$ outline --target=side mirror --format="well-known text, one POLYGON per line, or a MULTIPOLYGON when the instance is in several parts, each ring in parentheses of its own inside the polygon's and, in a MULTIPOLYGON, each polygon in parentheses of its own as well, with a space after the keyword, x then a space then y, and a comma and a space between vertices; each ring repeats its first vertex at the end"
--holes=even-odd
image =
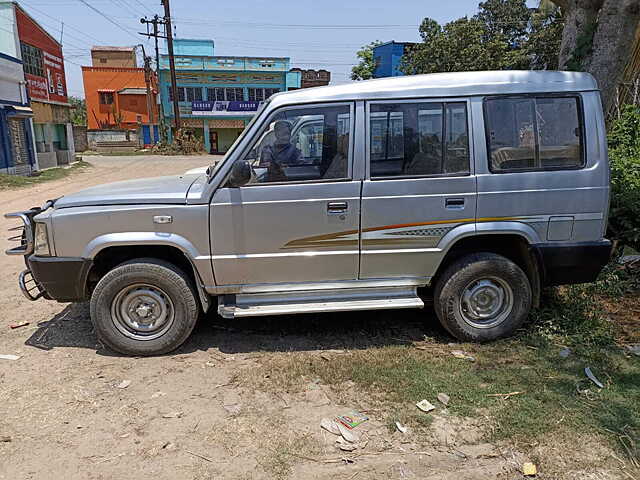
POLYGON ((240 187, 247 184, 251 179, 251 166, 248 161, 244 160, 237 160, 232 167, 228 182, 230 187, 240 187))

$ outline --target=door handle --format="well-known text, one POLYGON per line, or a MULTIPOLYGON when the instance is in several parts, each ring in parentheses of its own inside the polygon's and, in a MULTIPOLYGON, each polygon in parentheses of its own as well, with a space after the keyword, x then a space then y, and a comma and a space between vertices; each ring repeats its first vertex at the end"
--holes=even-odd
POLYGON ((465 204, 465 199, 463 198, 446 198, 445 201, 445 208, 450 209, 463 209, 465 204))
POLYGON ((346 213, 348 206, 347 202, 329 202, 327 205, 327 213, 330 214, 339 214, 346 213))

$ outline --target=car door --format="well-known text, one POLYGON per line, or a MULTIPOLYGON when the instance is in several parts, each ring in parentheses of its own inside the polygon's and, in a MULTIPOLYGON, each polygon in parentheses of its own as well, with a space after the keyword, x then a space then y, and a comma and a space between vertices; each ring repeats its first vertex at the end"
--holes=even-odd
POLYGON ((247 185, 237 188, 224 186, 216 191, 211 201, 210 216, 212 262, 217 285, 250 285, 327 282, 357 279, 359 264, 359 231, 361 179, 353 178, 353 150, 354 106, 351 102, 308 106, 284 107, 274 112, 263 124, 252 145, 240 160, 248 160, 252 166, 252 179, 247 185))
POLYGON ((459 227, 475 228, 476 206, 476 182, 473 173, 470 109, 466 99, 428 100, 373 101, 367 103, 367 167, 362 196, 361 279, 408 278, 424 281, 433 275, 442 257, 442 239, 450 232, 459 227))

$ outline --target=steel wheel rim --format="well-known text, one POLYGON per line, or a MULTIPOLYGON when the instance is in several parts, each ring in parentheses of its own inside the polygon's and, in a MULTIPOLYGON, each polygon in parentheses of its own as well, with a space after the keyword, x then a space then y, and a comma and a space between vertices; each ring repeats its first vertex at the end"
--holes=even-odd
POLYGON ((463 290, 459 302, 459 312, 463 320, 472 327, 485 329, 494 327, 502 323, 510 314, 513 309, 514 301, 514 295, 511 287, 507 282, 500 278, 496 277, 484 277, 471 281, 463 290))
POLYGON ((123 335, 136 340, 152 340, 160 337, 170 329, 175 319, 175 310, 171 298, 160 288, 147 284, 133 284, 124 288, 114 297, 111 307, 111 315, 114 325, 123 335))

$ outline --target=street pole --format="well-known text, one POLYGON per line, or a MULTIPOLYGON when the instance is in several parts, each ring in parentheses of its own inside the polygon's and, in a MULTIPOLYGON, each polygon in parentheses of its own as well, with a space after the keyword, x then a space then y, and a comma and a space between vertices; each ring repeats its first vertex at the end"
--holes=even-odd
POLYGON ((150 137, 152 140, 153 136, 153 111, 151 97, 150 83, 151 75, 150 62, 151 58, 146 55, 144 45, 140 44, 135 47, 140 47, 142 51, 144 68, 144 77, 146 89, 146 100, 148 117, 149 121, 150 137))
POLYGON ((180 129, 180 117, 178 101, 177 81, 176 76, 174 55, 173 46, 173 39, 169 0, 161 0, 162 4, 164 7, 165 16, 164 21, 170 67, 171 81, 173 96, 174 123, 176 132, 180 129))
MULTIPOLYGON (((159 34, 159 25, 164 23, 156 13, 150 21, 145 17, 140 19, 140 22, 147 25, 147 33, 140 32, 140 34, 146 36, 147 38, 154 37, 155 47, 155 62, 156 66, 155 73, 159 85, 160 83, 160 76, 159 49, 158 38, 167 38, 159 34), (153 34, 149 33, 149 24, 153 25, 153 34)), ((161 92, 158 92, 158 97, 159 102, 157 102, 158 110, 158 120, 160 137, 162 141, 166 143, 168 139, 167 139, 164 122, 165 122, 163 104, 161 100, 162 96, 161 92)))
POLYGON ((159 31, 158 26, 159 18, 157 14, 155 14, 153 20, 154 37, 155 45, 156 78, 158 89, 158 97, 157 97, 160 101, 157 103, 158 107, 158 120, 160 136, 162 141, 166 143, 167 139, 165 135, 164 124, 164 117, 163 104, 161 100, 162 96, 160 89, 160 84, 159 51, 158 39, 159 37, 159 31))
POLYGON ((151 74, 150 61, 151 61, 150 57, 144 56, 144 73, 146 88, 146 93, 147 105, 149 121, 150 134, 150 138, 153 138, 153 125, 155 122, 155 118, 153 105, 150 86, 151 74))

